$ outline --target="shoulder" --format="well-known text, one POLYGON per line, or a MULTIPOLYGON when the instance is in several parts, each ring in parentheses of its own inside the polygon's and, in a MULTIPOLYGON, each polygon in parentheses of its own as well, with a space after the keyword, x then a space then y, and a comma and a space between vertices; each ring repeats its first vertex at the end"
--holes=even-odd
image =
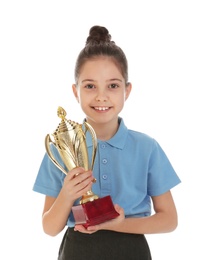
POLYGON ((128 133, 127 135, 128 141, 131 140, 137 143, 142 143, 143 145, 146 144, 151 145, 155 145, 157 143, 155 139, 149 135, 145 133, 129 129, 128 128, 128 133))
MULTIPOLYGON (((124 122, 122 118, 120 121, 120 127, 117 136, 120 141, 120 143, 123 143, 123 147, 128 147, 133 146, 139 148, 139 147, 142 148, 146 149, 148 146, 148 149, 149 151, 154 148, 158 144, 156 140, 151 136, 143 132, 134 130, 127 127, 124 122)), ((115 140, 116 142, 116 139, 115 140)))
POLYGON ((147 140, 151 141, 149 140, 153 140, 153 138, 149 135, 145 133, 130 129, 128 129, 128 133, 129 135, 134 137, 137 138, 147 140))

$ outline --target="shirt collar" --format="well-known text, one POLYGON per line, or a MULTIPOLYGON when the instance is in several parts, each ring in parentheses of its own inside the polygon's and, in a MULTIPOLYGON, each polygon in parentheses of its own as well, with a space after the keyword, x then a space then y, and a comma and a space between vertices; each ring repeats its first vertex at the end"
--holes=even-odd
MULTIPOLYGON (((125 145, 126 139, 128 132, 128 130, 124 123, 124 121, 120 116, 118 120, 119 123, 119 127, 115 135, 110 139, 106 141, 105 142, 112 146, 117 148, 119 149, 123 149, 124 145, 125 145)), ((86 134, 87 144, 88 147, 92 146, 92 138, 89 132, 87 130, 86 134)), ((103 142, 99 140, 97 140, 100 142, 103 142)))

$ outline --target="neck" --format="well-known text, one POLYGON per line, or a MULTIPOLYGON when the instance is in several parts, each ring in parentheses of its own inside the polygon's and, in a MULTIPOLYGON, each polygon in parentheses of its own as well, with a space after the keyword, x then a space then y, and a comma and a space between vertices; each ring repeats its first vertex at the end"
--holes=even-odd
POLYGON ((106 124, 104 123, 98 123, 91 121, 87 119, 87 121, 93 128, 96 134, 98 140, 106 141, 110 139, 114 136, 117 131, 119 126, 118 119, 116 119, 114 123, 113 121, 111 122, 106 124))

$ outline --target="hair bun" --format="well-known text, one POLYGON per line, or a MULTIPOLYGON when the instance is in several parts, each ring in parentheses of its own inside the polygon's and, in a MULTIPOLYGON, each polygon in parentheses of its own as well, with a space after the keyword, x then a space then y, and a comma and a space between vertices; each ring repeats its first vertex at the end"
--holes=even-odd
POLYGON ((86 44, 95 44, 106 43, 110 43, 111 41, 111 35, 110 35, 108 30, 104 27, 100 26, 94 26, 90 29, 89 34, 89 35, 86 41, 86 44))

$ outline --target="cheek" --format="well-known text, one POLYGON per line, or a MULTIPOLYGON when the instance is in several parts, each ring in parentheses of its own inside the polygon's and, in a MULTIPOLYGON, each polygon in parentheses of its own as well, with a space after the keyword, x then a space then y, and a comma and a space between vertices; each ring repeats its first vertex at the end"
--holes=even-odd
POLYGON ((122 93, 121 94, 118 98, 119 103, 124 103, 126 101, 127 97, 127 96, 126 92, 122 93))
POLYGON ((120 96, 122 97, 117 99, 119 100, 116 101, 116 103, 119 109, 122 109, 125 103, 125 99, 126 101, 125 96, 120 96))

